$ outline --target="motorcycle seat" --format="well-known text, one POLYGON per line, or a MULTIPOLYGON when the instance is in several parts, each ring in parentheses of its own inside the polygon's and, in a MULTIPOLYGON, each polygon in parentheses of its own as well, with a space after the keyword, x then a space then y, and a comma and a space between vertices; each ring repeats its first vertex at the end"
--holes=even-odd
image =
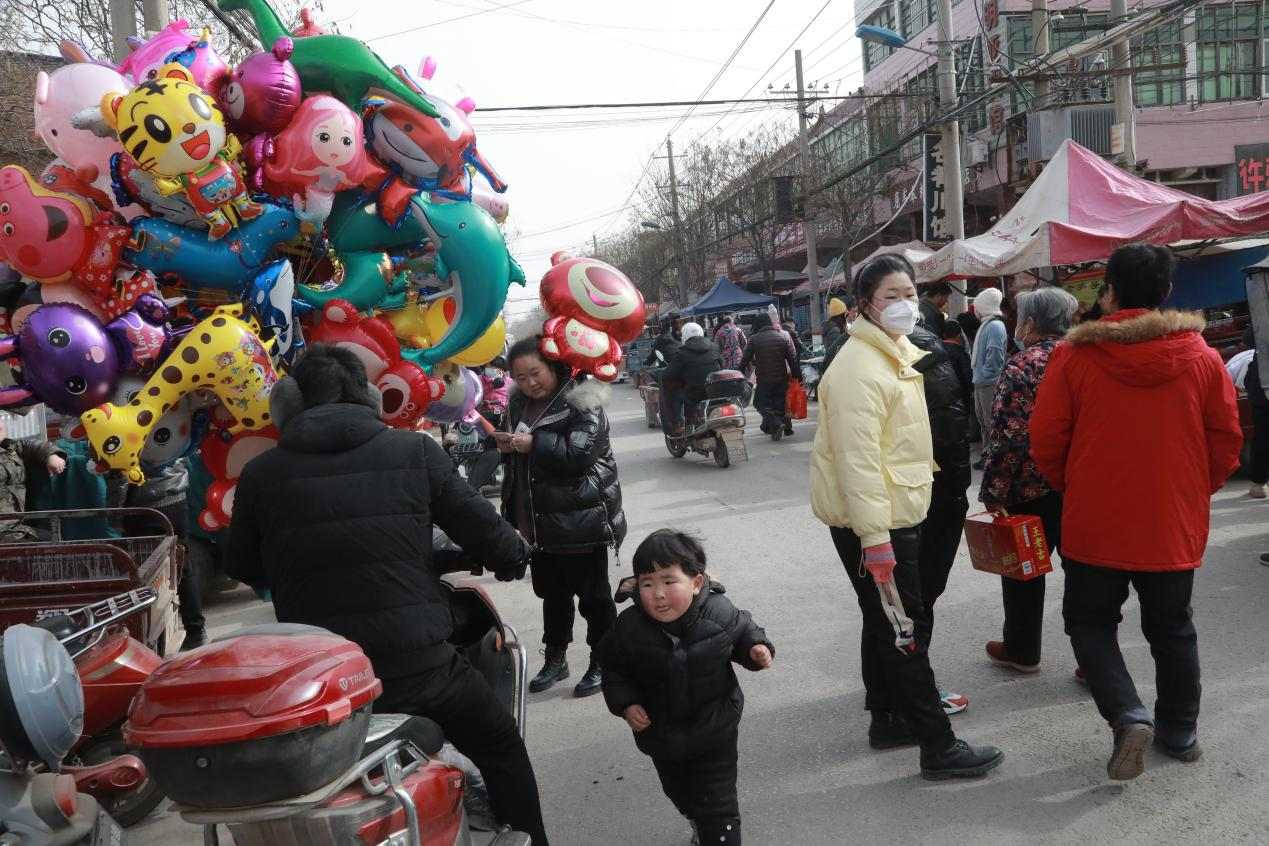
POLYGON ((51 633, 56 638, 60 640, 76 632, 80 627, 69 615, 59 614, 35 621, 32 625, 37 628, 43 629, 51 633))
POLYGON ((444 744, 444 734, 440 726, 429 718, 399 714, 372 714, 367 738, 363 748, 363 758, 397 740, 409 740, 425 754, 434 756, 444 744))

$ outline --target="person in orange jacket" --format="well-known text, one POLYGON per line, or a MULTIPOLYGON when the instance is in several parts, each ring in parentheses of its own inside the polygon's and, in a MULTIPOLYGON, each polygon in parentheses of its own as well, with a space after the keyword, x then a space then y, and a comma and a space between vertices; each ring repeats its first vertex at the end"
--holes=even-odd
POLYGON ((1117 249, 1108 260, 1106 276, 1113 313, 1075 328, 1051 357, 1030 423, 1032 457, 1042 476, 1063 495, 1062 556, 1066 577, 1063 610, 1066 631, 1100 712, 1114 731, 1114 749, 1106 767, 1110 779, 1128 780, 1142 773, 1144 753, 1152 741, 1170 756, 1189 763, 1201 755, 1196 733, 1200 699, 1198 646, 1190 607, 1195 571, 1201 564, 1209 533, 1211 498, 1237 466, 1242 442, 1234 389, 1217 353, 1203 341, 1203 314, 1158 309, 1171 293, 1174 257, 1162 247, 1134 244, 1117 249), (1153 721, 1138 695, 1119 648, 1116 632, 1131 585, 1141 603, 1141 625, 1157 665, 1158 692, 1153 721))

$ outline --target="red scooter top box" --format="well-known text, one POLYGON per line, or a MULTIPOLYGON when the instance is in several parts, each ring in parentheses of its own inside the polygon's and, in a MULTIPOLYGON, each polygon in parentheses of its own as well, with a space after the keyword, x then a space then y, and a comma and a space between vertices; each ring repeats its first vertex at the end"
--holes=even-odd
POLYGON ((1035 516, 983 513, 969 516, 965 524, 965 534, 973 567, 979 570, 1026 581, 1051 572, 1052 564, 1041 520, 1035 516))

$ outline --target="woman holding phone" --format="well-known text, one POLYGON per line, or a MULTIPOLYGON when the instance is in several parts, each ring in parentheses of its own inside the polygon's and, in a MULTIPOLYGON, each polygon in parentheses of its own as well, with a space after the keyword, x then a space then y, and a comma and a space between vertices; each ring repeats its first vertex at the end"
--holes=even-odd
POLYGON ((506 357, 514 386, 509 400, 505 431, 494 434, 500 451, 509 456, 502 497, 503 514, 532 544, 531 577, 535 594, 543 601, 545 664, 528 688, 538 693, 569 677, 566 654, 577 609, 587 622, 587 643, 592 651, 587 670, 573 690, 576 697, 598 694, 603 676, 592 652, 616 621, 616 612, 608 577, 608 548, 618 549, 626 533, 617 469, 609 438, 609 422, 603 407, 611 392, 608 386, 582 375, 573 378, 567 365, 546 360, 540 352, 540 335, 517 341, 506 357))

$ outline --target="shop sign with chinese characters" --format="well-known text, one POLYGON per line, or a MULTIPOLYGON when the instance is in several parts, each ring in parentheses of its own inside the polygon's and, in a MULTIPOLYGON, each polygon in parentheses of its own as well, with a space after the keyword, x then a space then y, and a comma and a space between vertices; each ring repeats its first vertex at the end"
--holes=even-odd
POLYGON ((936 133, 923 134, 923 222, 923 240, 927 242, 943 242, 951 240, 944 199, 945 171, 941 144, 942 136, 936 133))
POLYGON ((1236 169, 1237 195, 1242 196, 1258 193, 1269 189, 1269 144, 1236 145, 1234 158, 1236 169))

